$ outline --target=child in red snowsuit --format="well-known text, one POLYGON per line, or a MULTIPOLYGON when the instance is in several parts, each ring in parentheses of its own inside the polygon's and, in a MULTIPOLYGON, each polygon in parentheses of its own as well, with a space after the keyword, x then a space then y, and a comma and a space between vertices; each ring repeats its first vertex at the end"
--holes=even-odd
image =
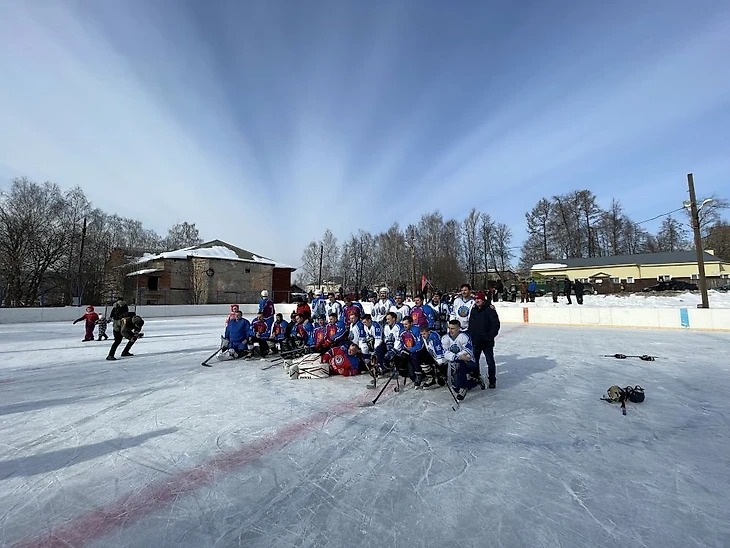
POLYGON ((85 319, 85 337, 82 342, 85 342, 94 340, 94 330, 96 323, 99 318, 98 314, 94 311, 94 307, 90 305, 86 309, 86 313, 81 317, 75 320, 72 324, 75 324, 85 319))

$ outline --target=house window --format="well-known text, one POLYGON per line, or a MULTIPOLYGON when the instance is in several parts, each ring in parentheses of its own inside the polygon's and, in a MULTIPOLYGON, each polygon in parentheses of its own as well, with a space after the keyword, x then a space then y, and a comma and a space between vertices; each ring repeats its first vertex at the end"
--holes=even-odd
POLYGON ((159 287, 159 277, 154 277, 150 276, 152 277, 148 277, 148 290, 153 291, 158 291, 159 287))
POLYGON ((631 284, 635 283, 634 277, 627 277, 626 279, 626 283, 631 284))
POLYGON ((691 274, 691 279, 694 280, 699 280, 699 275, 698 273, 694 274, 695 273, 691 274))
POLYGON ((673 278, 672 277, 671 275, 660 275, 656 277, 659 282, 665 281, 669 281, 673 278))
POLYGON ((616 277, 611 277, 611 282, 615 284, 621 283, 620 282, 620 278, 616 277))

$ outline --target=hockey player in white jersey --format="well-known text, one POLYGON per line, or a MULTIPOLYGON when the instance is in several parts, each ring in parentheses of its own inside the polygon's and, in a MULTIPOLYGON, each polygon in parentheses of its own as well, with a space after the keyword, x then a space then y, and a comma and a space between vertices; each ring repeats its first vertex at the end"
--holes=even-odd
POLYGON ((398 322, 401 322, 403 318, 410 315, 411 308, 408 304, 404 303, 404 297, 402 293, 398 293, 395 297, 395 303, 390 307, 389 311, 395 313, 398 322))
POLYGON ((431 307, 434 311, 434 322, 433 329, 441 336, 445 335, 448 331, 448 322, 450 318, 451 309, 448 304, 442 301, 440 292, 435 292, 432 297, 430 304, 431 307))
POLYGON ((468 331, 469 317, 472 309, 475 303, 473 296, 471 294, 471 286, 465 283, 460 287, 461 294, 455 298, 452 304, 452 309, 450 319, 459 321, 461 331, 464 332, 468 331))
POLYGON ((345 323, 345 319, 343 317, 343 308, 341 303, 335 299, 335 293, 328 293, 328 300, 325 306, 326 313, 328 318, 333 313, 337 315, 337 321, 345 323))
POLYGON ((444 356, 451 369, 451 379, 457 392, 457 400, 463 400, 468 390, 478 385, 485 390, 485 385, 479 374, 479 367, 474 358, 471 339, 468 334, 460 331, 461 325, 458 320, 450 320, 449 325, 449 333, 442 338, 442 345, 444 349, 444 356))
POLYGON ((385 327, 385 314, 396 304, 388 295, 389 291, 387 287, 382 287, 379 292, 379 298, 373 305, 370 313, 373 321, 379 323, 381 327, 385 327))
MULTIPOLYGON (((386 314, 386 325, 383 331, 383 337, 386 347, 386 352, 384 356, 384 360, 385 368, 392 369, 395 368, 396 362, 395 358, 403 349, 401 338, 401 333, 404 327, 397 320, 397 314, 391 311, 386 314)), ((385 369, 381 372, 386 373, 385 369)))

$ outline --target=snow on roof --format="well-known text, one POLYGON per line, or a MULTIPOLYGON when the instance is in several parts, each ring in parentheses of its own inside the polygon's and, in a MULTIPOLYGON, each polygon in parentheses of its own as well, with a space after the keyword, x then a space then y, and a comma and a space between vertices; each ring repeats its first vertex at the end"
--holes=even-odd
POLYGON ((160 272, 164 270, 165 269, 159 268, 147 268, 149 269, 144 269, 129 273, 125 276, 129 277, 133 276, 144 275, 156 272, 160 272))
POLYGON ((560 269, 568 267, 566 264, 556 263, 540 263, 532 266, 531 270, 543 270, 560 269))
POLYGON ((189 247, 162 253, 156 255, 146 254, 137 260, 138 263, 147 262, 152 260, 167 259, 184 259, 188 257, 208 258, 247 262, 254 262, 271 265, 277 265, 273 260, 253 255, 251 259, 243 258, 239 257, 236 252, 227 247, 215 245, 214 246, 205 248, 189 247))

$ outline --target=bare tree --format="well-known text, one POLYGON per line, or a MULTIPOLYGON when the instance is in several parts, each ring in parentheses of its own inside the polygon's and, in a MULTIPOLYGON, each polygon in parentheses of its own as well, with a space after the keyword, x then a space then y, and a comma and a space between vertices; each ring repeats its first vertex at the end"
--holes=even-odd
POLYGON ((547 199, 541 198, 531 211, 525 214, 527 222, 527 228, 528 236, 535 243, 534 247, 535 251, 539 250, 539 254, 536 258, 540 260, 547 260, 551 258, 549 247, 550 233, 550 224, 552 205, 547 199))
POLYGON ((478 258, 479 247, 478 244, 478 228, 480 215, 475 208, 472 208, 468 215, 464 220, 462 224, 463 249, 465 261, 465 269, 468 275, 469 282, 473 287, 476 283, 476 275, 480 262, 478 258))
POLYGON ((512 232, 506 224, 502 223, 497 223, 494 227, 493 233, 492 246, 491 245, 493 260, 502 279, 509 266, 513 254, 511 250, 512 232))
POLYGON ((714 254, 725 261, 730 261, 730 223, 723 221, 719 221, 709 228, 707 237, 704 240, 703 247, 706 249, 713 250, 714 254))
POLYGON ((173 225, 169 230, 167 235, 162 242, 162 246, 167 250, 173 250, 197 246, 204 242, 200 237, 199 232, 194 223, 183 222, 173 225))
POLYGON ((302 263, 297 272, 297 281, 304 287, 309 284, 315 284, 319 282, 320 243, 312 240, 307 246, 304 251, 301 259, 302 263))
POLYGON ((656 241, 657 241, 658 251, 670 251, 686 250, 690 248, 688 233, 687 229, 678 221, 670 215, 665 218, 657 234, 656 241))
POLYGON ((6 274, 8 289, 5 298, 7 306, 33 306, 37 303, 41 286, 49 269, 56 269, 62 265, 63 253, 67 246, 69 238, 64 221, 64 209, 67 205, 58 186, 50 183, 39 185, 25 178, 13 179, 10 193, 0 193, 0 265, 6 274))
POLYGON ((209 267, 209 263, 208 259, 188 255, 186 267, 187 280, 190 304, 207 304, 207 300, 208 280, 207 271, 209 267))

